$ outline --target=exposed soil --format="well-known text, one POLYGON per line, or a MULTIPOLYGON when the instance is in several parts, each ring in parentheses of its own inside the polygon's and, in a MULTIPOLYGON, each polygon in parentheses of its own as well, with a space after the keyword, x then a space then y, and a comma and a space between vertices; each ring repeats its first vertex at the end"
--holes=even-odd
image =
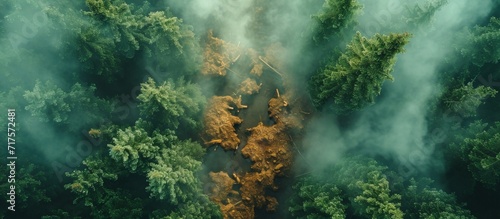
POLYGON ((206 49, 205 54, 206 70, 203 75, 217 75, 225 77, 224 94, 229 96, 213 96, 205 110, 203 135, 207 146, 215 146, 214 150, 208 150, 206 163, 211 166, 211 162, 221 163, 224 158, 229 165, 224 168, 219 165, 213 165, 213 170, 209 174, 211 182, 207 182, 210 186, 209 195, 212 201, 218 204, 225 218, 235 218, 248 219, 255 218, 255 209, 265 209, 269 211, 275 211, 278 205, 278 200, 269 192, 279 190, 275 182, 277 177, 284 177, 286 172, 291 168, 294 154, 291 149, 291 133, 302 128, 301 114, 290 103, 289 98, 293 94, 285 88, 286 75, 278 69, 282 63, 271 63, 278 60, 275 56, 280 54, 279 45, 274 45, 267 49, 262 56, 254 50, 241 48, 231 49, 226 45, 232 45, 214 37, 209 32, 209 40, 213 41, 206 49), (221 156, 219 151, 215 151, 219 145, 226 151, 234 151, 233 155, 225 153, 221 156), (238 167, 246 163, 249 167, 238 167), (242 105, 242 100, 249 106, 242 105), (237 50, 240 54, 232 53, 237 50), (280 94, 280 90, 287 94, 280 94))
POLYGON ((209 31, 208 33, 206 45, 204 51, 204 59, 203 66, 201 72, 204 75, 210 75, 225 76, 227 72, 227 68, 238 59, 239 55, 241 52, 240 48, 236 45, 228 43, 218 38, 214 37, 212 31, 209 31))
POLYGON ((245 105, 241 104, 241 98, 235 99, 230 96, 214 96, 209 102, 204 114, 204 134, 209 140, 204 143, 208 146, 213 145, 219 145, 226 150, 234 150, 238 148, 240 141, 236 133, 235 125, 243 122, 243 120, 236 116, 232 115, 230 110, 234 110, 234 106, 240 109, 247 108, 245 105))
POLYGON ((258 84, 257 83, 254 79, 248 78, 247 77, 240 85, 239 93, 249 95, 256 93, 258 93, 262 85, 262 83, 258 84))

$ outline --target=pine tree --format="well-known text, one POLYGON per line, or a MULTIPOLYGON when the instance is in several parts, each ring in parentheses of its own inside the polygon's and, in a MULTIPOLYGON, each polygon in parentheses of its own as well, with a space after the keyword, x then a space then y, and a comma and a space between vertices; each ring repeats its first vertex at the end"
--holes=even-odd
POLYGON ((460 151, 463 159, 468 163, 468 167, 474 178, 479 181, 490 187, 497 185, 500 179, 500 122, 497 122, 488 128, 483 124, 482 126, 480 122, 475 122, 470 125, 470 129, 476 130, 475 131, 472 136, 467 136, 460 145, 460 151))
POLYGON ((92 210, 91 215, 92 213, 93 218, 100 218, 104 219, 109 218, 117 218, 115 219, 124 218, 141 218, 145 213, 143 209, 145 201, 137 197, 133 197, 128 190, 118 189, 106 189, 102 200, 98 200, 99 205, 95 206, 92 210))
POLYGON ((347 217, 345 211, 347 207, 343 203, 343 197, 340 190, 331 182, 319 180, 312 177, 305 177, 298 182, 293 186, 294 194, 292 197, 289 210, 294 218, 305 218, 309 219, 322 218, 329 218, 338 219, 347 217))
POLYGON ((408 29, 414 29, 419 27, 423 27, 427 24, 431 23, 433 18, 437 11, 438 11, 444 6, 448 3, 448 0, 428 0, 423 6, 419 6, 418 4, 413 7, 408 7, 408 13, 405 13, 403 20, 405 20, 406 25, 408 29))
POLYGON ((470 60, 474 65, 478 66, 482 66, 487 63, 497 63, 500 59, 500 50, 497 49, 500 47, 500 19, 495 17, 491 17, 489 24, 485 26, 476 26, 471 30, 467 30, 465 38, 468 42, 465 47, 461 51, 462 55, 466 58, 470 60))
POLYGON ((58 123, 65 122, 68 120, 68 115, 71 110, 70 105, 67 100, 68 95, 64 91, 48 81, 44 84, 38 81, 37 82, 32 91, 26 91, 24 96, 29 104, 25 109, 32 113, 32 116, 36 117, 42 121, 46 122, 51 121, 58 123))
POLYGON ((102 26, 108 28, 113 36, 119 50, 123 51, 127 58, 134 57, 134 53, 140 49, 144 51, 149 63, 166 67, 178 69, 182 68, 189 72, 197 70, 201 62, 200 49, 198 44, 195 39, 194 34, 188 27, 183 24, 181 19, 171 16, 165 11, 151 11, 148 2, 144 2, 139 8, 135 9, 133 4, 128 4, 122 0, 85 0, 89 10, 85 14, 102 21, 102 26))
POLYGON ((97 200, 103 199, 105 192, 105 182, 109 182, 116 181, 122 169, 117 166, 116 163, 107 156, 103 156, 100 154, 96 154, 87 158, 83 161, 84 169, 80 170, 75 170, 72 172, 66 173, 67 176, 73 179, 73 182, 64 186, 67 189, 74 193, 76 197, 74 204, 82 200, 86 206, 93 208, 97 204, 97 200))
POLYGON ((390 73, 395 62, 395 55, 403 51, 403 47, 408 43, 410 37, 409 33, 383 35, 377 34, 369 39, 364 37, 358 32, 348 46, 346 51, 336 60, 331 60, 312 80, 311 88, 315 104, 319 107, 332 98, 337 111, 342 112, 348 112, 354 110, 358 110, 374 102, 375 97, 380 94, 383 81, 388 80, 394 80, 390 73))
MULTIPOLYGON (((201 61, 200 48, 194 34, 189 27, 183 24, 182 20, 171 15, 168 11, 163 10, 153 11, 147 1, 137 5, 120 0, 86 0, 85 5, 76 7, 72 4, 65 3, 63 7, 48 7, 46 10, 49 17, 55 24, 53 28, 58 27, 57 31, 65 30, 67 37, 59 39, 62 50, 60 56, 67 60, 78 59, 82 64, 83 74, 95 74, 109 82, 126 76, 122 73, 127 71, 126 66, 136 65, 138 59, 145 59, 145 63, 150 67, 161 69, 178 69, 185 73, 192 73, 200 68, 201 61)), ((168 75, 171 77, 180 75, 168 75)), ((167 75, 157 75, 163 77, 167 75)))
POLYGON ((206 100, 202 94, 200 88, 194 84, 188 83, 181 78, 175 83, 171 80, 165 82, 158 86, 153 79, 149 78, 147 82, 141 84, 141 94, 137 97, 140 101, 139 108, 143 117, 149 121, 158 123, 167 129, 175 130, 182 124, 192 128, 198 125, 196 119, 206 100))
POLYGON ((72 130, 76 130, 76 127, 92 124, 97 122, 111 113, 111 106, 108 101, 107 101, 95 96, 96 86, 85 87, 78 83, 74 84, 68 92, 64 91, 56 85, 49 81, 43 84, 39 81, 37 81, 32 91, 26 91, 24 97, 28 104, 25 109, 31 112, 32 116, 37 117, 40 121, 68 125, 72 130))
MULTIPOLYGON (((15 186, 15 211, 25 211, 29 210, 32 212, 38 212, 41 204, 46 203, 50 203, 51 199, 48 195, 50 194, 49 190, 44 183, 47 183, 47 174, 43 169, 33 164, 20 164, 18 160, 16 163, 15 178, 8 177, 11 170, 9 166, 4 164, 0 169, 0 170, 8 174, 1 174, 0 179, 4 182, 0 184, 0 189, 6 191, 5 193, 10 192, 10 186, 15 186)), ((7 201, 1 205, 5 210, 9 206, 7 201)), ((0 216, 3 216, 4 210, 0 212, 0 216)), ((8 201, 10 195, 6 197, 8 201)))
POLYGON ((485 99, 489 97, 495 97, 497 91, 490 87, 480 86, 474 88, 472 83, 470 82, 465 85, 459 88, 453 90, 449 93, 444 95, 443 100, 444 104, 454 113, 456 113, 464 117, 472 117, 476 115, 477 108, 482 104, 483 104, 485 99))
POLYGON ((189 141, 184 141, 180 142, 174 143, 168 148, 162 149, 161 155, 157 157, 157 162, 149 164, 151 167, 147 174, 148 182, 149 184, 147 189, 152 197, 155 197, 161 200, 166 199, 173 204, 183 203, 196 196, 200 191, 200 183, 195 173, 201 169, 201 164, 200 160, 204 153, 203 148, 197 143, 189 141))
POLYGON ((123 163, 124 166, 133 172, 142 171, 149 167, 149 162, 153 162, 160 152, 160 147, 164 147, 165 143, 162 138, 156 135, 160 135, 156 132, 154 137, 149 137, 147 132, 143 129, 138 127, 130 128, 130 127, 123 130, 118 130, 111 144, 107 144, 111 151, 109 153, 111 157, 118 162, 123 163))
POLYGON ((437 218, 461 218, 465 219, 474 218, 469 210, 465 209, 465 205, 457 202, 456 198, 453 194, 449 194, 441 190, 430 187, 432 180, 425 178, 417 181, 412 178, 409 185, 402 192, 402 205, 406 213, 406 217, 411 219, 424 218, 428 219, 437 218))
POLYGON ((154 212, 154 218, 175 219, 191 218, 196 219, 222 219, 223 217, 220 211, 218 206, 209 201, 207 196, 201 195, 202 197, 196 198, 178 206, 178 207, 175 211, 167 213, 158 211, 154 212))
POLYGON ((344 190, 354 209, 356 214, 362 216, 370 218, 403 218, 403 213, 400 208, 401 204, 401 198, 399 194, 393 194, 389 187, 389 182, 387 177, 382 173, 388 168, 380 165, 375 160, 356 157, 351 157, 339 163, 335 171, 334 176, 337 183, 344 190))
POLYGON ((297 196, 293 196, 289 210, 293 215, 302 218, 343 218, 353 215, 360 216, 366 218, 403 218, 403 212, 400 207, 401 205, 401 196, 398 194, 393 194, 389 186, 389 182, 384 172, 387 168, 380 165, 374 160, 357 157, 348 157, 329 167, 321 173, 321 177, 316 178, 310 177, 301 180, 293 187, 297 192, 297 196), (343 206, 347 202, 351 204, 347 206, 343 206))
POLYGON ((361 181, 357 181, 355 184, 351 184, 351 187, 356 187, 362 191, 359 195, 354 198, 354 202, 353 204, 358 210, 360 215, 366 214, 371 216, 371 218, 390 218, 395 219, 399 218, 402 219, 404 215, 400 208, 401 204, 401 196, 398 194, 390 195, 389 183, 385 176, 382 176, 380 172, 374 171, 369 173, 368 174, 366 180, 361 181))
POLYGON ((318 14, 311 17, 316 21, 315 34, 314 32, 313 39, 318 43, 324 42, 324 41, 329 39, 333 35, 339 33, 342 28, 344 28, 353 22, 356 14, 362 9, 362 5, 356 0, 325 0, 322 11, 318 14))

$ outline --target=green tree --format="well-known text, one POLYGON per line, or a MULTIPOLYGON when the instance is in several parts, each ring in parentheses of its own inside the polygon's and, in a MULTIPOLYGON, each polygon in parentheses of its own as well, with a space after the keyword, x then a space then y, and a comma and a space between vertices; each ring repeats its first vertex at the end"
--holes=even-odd
POLYGON ((0 205, 3 209, 0 212, 0 218, 4 217, 9 218, 8 216, 20 212, 26 211, 30 211, 33 215, 37 215, 43 212, 43 205, 51 202, 50 194, 45 185, 47 178, 44 170, 33 164, 28 164, 20 163, 20 160, 16 160, 15 178, 10 178, 9 171, 11 171, 10 167, 4 163, 0 168, 0 169, 4 174, 0 175, 0 181, 1 179, 0 188, 4 193, 4 194, 10 193, 10 186, 15 186, 15 208, 16 212, 12 212, 13 214, 9 214, 7 208, 10 204, 8 202, 10 195, 5 195, 5 200, 0 205), (7 181, 12 179, 16 181, 7 181))
POLYGON ((319 14, 311 16, 316 22, 315 32, 313 36, 314 41, 320 43, 326 41, 333 35, 339 33, 341 29, 346 27, 354 21, 354 17, 362 9, 362 5, 356 0, 325 0, 322 11, 319 14))
POLYGON ((443 218, 456 218, 465 219, 474 218, 469 210, 465 209, 464 204, 457 203, 455 196, 453 194, 449 194, 441 190, 439 190, 430 187, 432 180, 425 178, 417 181, 412 178, 408 187, 402 191, 402 206, 406 213, 405 218, 409 218, 413 219, 420 218, 430 219, 443 218))
POLYGON ((77 196, 73 203, 76 204, 83 202, 84 206, 89 207, 92 218, 140 218, 143 213, 142 206, 144 201, 137 197, 133 197, 128 190, 121 189, 110 185, 118 180, 119 176, 124 177, 128 175, 128 171, 122 168, 113 160, 105 154, 98 153, 86 158, 83 162, 84 168, 80 170, 75 170, 66 174, 69 177, 73 179, 72 183, 65 185, 65 188, 69 190, 77 196))
POLYGON ((110 149, 109 155, 116 161, 122 164, 133 172, 148 170, 150 162, 154 162, 156 158, 160 153, 160 148, 165 146, 166 142, 162 135, 156 132, 153 135, 153 137, 149 137, 148 133, 143 129, 139 127, 135 127, 131 128, 129 127, 123 130, 118 130, 111 144, 107 144, 110 149))
POLYGON ((203 196, 189 201, 183 204, 180 204, 176 210, 172 212, 162 210, 158 210, 153 212, 153 218, 170 219, 182 219, 186 218, 201 219, 222 219, 223 217, 220 211, 218 206, 208 200, 208 196, 202 195, 203 196))
POLYGON ((500 47, 500 19, 495 17, 491 17, 489 24, 485 26, 476 26, 471 30, 467 30, 465 40, 467 40, 466 46, 461 50, 462 55, 467 59, 471 61, 474 65, 478 66, 482 66, 486 63, 498 63, 498 60, 500 60, 500 51, 496 48, 500 47))
POLYGON ((297 194, 293 196, 289 210, 294 216, 301 218, 341 218, 354 216, 359 216, 365 218, 403 218, 403 212, 400 207, 401 205, 401 196, 393 193, 390 188, 388 178, 383 173, 387 168, 378 164, 376 161, 359 157, 347 157, 336 164, 325 169, 321 174, 322 177, 317 178, 309 177, 301 180, 293 187, 297 194), (347 202, 351 204, 348 206, 343 206, 347 202))
POLYGON ((397 194, 392 195, 390 194, 389 183, 386 177, 381 175, 381 173, 377 171, 373 171, 368 173, 364 181, 358 181, 355 183, 349 185, 355 190, 361 190, 360 194, 354 198, 354 204, 360 215, 366 214, 371 216, 371 218, 390 218, 394 219, 399 218, 403 218, 403 213, 400 208, 401 204, 401 196, 397 194))
POLYGON ((339 163, 335 170, 334 177, 338 184, 346 193, 356 214, 368 218, 403 218, 403 213, 400 208, 401 203, 401 199, 400 195, 392 193, 389 187, 389 182, 383 173, 387 168, 380 165, 374 160, 357 157, 350 157, 339 163))
POLYGON ((132 4, 128 4, 121 0, 85 0, 90 11, 83 12, 103 22, 102 27, 108 27, 120 49, 127 52, 127 57, 131 57, 137 50, 142 49, 147 58, 155 60, 148 60, 153 64, 163 65, 163 67, 168 67, 177 69, 181 68, 191 72, 198 69, 197 65, 201 63, 200 49, 198 44, 195 39, 194 34, 190 29, 182 24, 182 20, 176 17, 171 16, 165 11, 151 11, 148 2, 144 2, 144 5, 135 10, 132 4), (181 65, 175 64, 180 62, 181 65), (125 44, 119 45, 123 42, 125 44))
POLYGON ((100 76, 106 80, 111 81, 115 80, 118 73, 123 71, 122 65, 124 61, 133 57, 136 47, 128 45, 130 42, 125 39, 119 39, 110 32, 114 25, 105 24, 107 22, 99 19, 94 19, 91 14, 81 12, 87 9, 85 3, 74 3, 56 4, 45 9, 48 16, 54 23, 53 30, 65 31, 66 37, 59 39, 61 50, 61 58, 66 61, 77 59, 81 64, 81 71, 85 74, 91 74, 100 76))
MULTIPOLYGON (((13 88, 8 92, 4 92, 0 91, 0 97, 2 100, 0 103, 0 110, 4 111, 4 112, 8 110, 9 109, 15 109, 17 110, 16 114, 18 114, 20 110, 24 109, 24 103, 23 98, 24 90, 19 86, 17 86, 13 88)), ((7 125, 9 121, 7 116, 3 116, 5 117, 0 117, 0 123, 6 125, 0 126, 0 131, 4 133, 7 133, 8 127, 7 125)), ((0 141, 7 142, 7 135, 0 137, 0 141)), ((17 131, 20 131, 19 123, 16 128, 17 131)))
MULTIPOLYGON (((46 8, 47 13, 59 31, 63 30, 67 33, 67 37, 60 39, 63 50, 61 56, 67 60, 77 58, 82 64, 83 73, 97 75, 109 82, 125 77, 125 73, 131 66, 143 68, 147 66, 137 66, 143 63, 161 69, 177 69, 184 73, 192 73, 199 69, 201 62, 200 48, 193 33, 188 26, 184 25, 181 19, 170 15, 169 11, 159 10, 154 12, 147 1, 143 1, 139 6, 120 0, 86 0, 85 5, 73 4, 61 4, 46 8), (140 58, 146 61, 137 62, 140 58)), ((166 75, 157 75, 163 77, 166 75)))
POLYGON ((83 201, 84 205, 93 208, 97 201, 95 201, 104 199, 105 191, 105 182, 109 182, 116 181, 120 172, 121 172, 116 163, 107 156, 104 156, 99 154, 95 154, 85 159, 83 162, 84 169, 66 173, 67 176, 73 179, 73 182, 64 186, 76 195, 75 203, 81 200, 83 201))
POLYGON ((338 219, 347 217, 345 211, 347 207, 343 203, 343 196, 340 189, 339 189, 331 182, 314 179, 313 177, 305 177, 293 186, 294 192, 290 205, 289 210, 294 218, 308 218, 306 219, 327 218, 338 219))
POLYGON ((141 84, 141 93, 137 98, 141 101, 139 107, 141 114, 146 120, 155 121, 160 124, 164 124, 163 127, 167 129, 175 130, 182 124, 191 127, 195 127, 199 124, 196 120, 206 100, 202 94, 199 86, 185 81, 180 77, 175 84, 171 79, 158 86, 152 78, 149 78, 147 82, 141 84))
POLYGON ((62 124, 69 125, 72 127, 91 124, 99 121, 102 117, 111 114, 111 105, 106 101, 95 96, 96 86, 91 86, 87 88, 78 83, 72 86, 70 91, 66 92, 48 80, 44 85, 39 81, 37 81, 32 91, 26 91, 24 97, 28 104, 25 109, 31 112, 32 116, 37 117, 40 121, 47 122, 53 122, 57 124, 62 124))
POLYGON ((395 62, 395 55, 403 51, 403 47, 408 43, 410 37, 409 33, 383 35, 377 34, 369 39, 364 37, 358 32, 343 54, 336 60, 331 60, 317 75, 313 76, 312 81, 311 88, 314 99, 314 103, 318 106, 322 105, 330 99, 333 99, 334 105, 337 111, 342 112, 347 112, 360 109, 374 102, 375 97, 380 94, 381 90, 382 84, 386 79, 392 80, 393 78, 390 73, 395 62))
POLYGON ((476 115, 477 108, 482 104, 483 104, 485 99, 489 97, 495 97, 497 91, 490 87, 480 86, 474 88, 473 84, 470 82, 465 85, 459 88, 452 90, 449 94, 445 94, 443 98, 444 105, 453 112, 465 117, 472 117, 476 115))
MULTIPOLYGON (((27 205, 27 203, 48 202, 51 200, 47 195, 47 191, 42 187, 42 182, 46 181, 46 177, 44 173, 40 168, 36 168, 35 164, 30 164, 20 168, 16 177, 16 192, 20 193, 16 197, 16 201, 19 201, 22 208, 28 208, 32 206, 27 205)), ((5 191, 9 191, 6 188, 5 191)))
POLYGON ((68 115, 71 110, 70 105, 67 100, 68 94, 54 84, 48 81, 44 84, 38 81, 32 91, 25 91, 24 98, 28 101, 29 105, 25 107, 32 115, 45 122, 52 121, 56 123, 67 122, 69 116, 68 115))
POLYGON ((151 168, 147 174, 148 182, 149 184, 147 188, 153 198, 155 197, 161 200, 166 199, 173 204, 177 204, 180 202, 185 202, 194 197, 200 192, 200 183, 195 173, 201 169, 201 164, 200 160, 204 153, 203 148, 197 143, 189 141, 181 141, 172 144, 167 148, 162 149, 161 155, 157 159, 157 163, 151 163, 151 168))
POLYGON ((217 207, 203 194, 197 173, 201 168, 201 160, 205 152, 201 145, 189 140, 179 141, 172 131, 167 131, 163 134, 156 130, 150 134, 145 130, 151 128, 149 123, 138 120, 135 126, 122 129, 109 128, 104 131, 103 135, 113 135, 109 146, 109 156, 101 151, 84 160, 84 168, 67 174, 74 182, 64 187, 76 194, 75 204, 81 200, 90 208, 93 217, 104 218, 138 218, 145 213, 142 209, 143 203, 152 200, 156 202, 165 200, 168 204, 166 208, 176 210, 158 210, 155 217, 180 218, 219 218, 220 212, 217 207), (151 199, 141 199, 128 190, 114 186, 118 180, 129 180, 131 176, 135 180, 142 177, 147 184, 144 193, 149 192, 151 199))
POLYGON ((120 189, 106 189, 102 200, 99 200, 97 207, 93 209, 92 215, 94 219, 95 218, 110 219, 108 218, 117 219, 132 219, 141 218, 144 213, 143 210, 143 205, 144 201, 139 198, 132 196, 128 191, 120 189))
POLYGON ((416 5, 412 7, 407 7, 407 13, 405 13, 403 19, 406 23, 407 29, 414 29, 419 27, 422 28, 427 24, 431 23, 433 18, 437 11, 438 11, 444 6, 448 3, 448 0, 429 0, 422 6, 416 5))
POLYGON ((468 169, 476 180, 481 182, 488 186, 494 186, 498 184, 500 177, 500 122, 497 122, 488 128, 484 125, 479 122, 472 123, 469 128, 475 131, 471 136, 467 136, 459 145, 460 150, 462 157, 468 164, 468 169))

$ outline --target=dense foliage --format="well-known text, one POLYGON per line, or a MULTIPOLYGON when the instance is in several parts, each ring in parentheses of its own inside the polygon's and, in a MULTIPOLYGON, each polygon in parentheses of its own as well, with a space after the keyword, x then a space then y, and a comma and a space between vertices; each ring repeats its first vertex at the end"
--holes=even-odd
POLYGON ((313 18, 316 22, 316 32, 313 37, 314 40, 320 42, 318 43, 323 43, 331 37, 332 35, 337 34, 344 28, 354 21, 354 16, 361 10, 362 6, 357 0, 343 0, 339 1, 335 0, 326 0, 321 13, 313 16, 313 18))
POLYGON ((493 187, 498 184, 500 177, 500 123, 498 122, 489 126, 480 121, 476 121, 470 125, 469 130, 471 132, 470 136, 464 136, 460 144, 457 146, 460 152, 461 158, 467 163, 469 171, 470 171, 475 179, 489 186, 493 187))
POLYGON ((487 26, 477 26, 472 29, 467 31, 467 33, 470 38, 469 42, 471 45, 461 50, 462 54, 470 60, 474 65, 481 66, 487 63, 497 63, 500 58, 499 50, 497 50, 500 37, 499 26, 500 28, 500 19, 493 16, 487 26))
POLYGON ((487 1, 488 11, 464 12, 463 19, 447 17, 469 1, 430 0, 408 1, 315 0, 187 1, 109 0, 62 1, 0 0, 0 112, 0 129, 6 158, 13 155, 0 168, 0 190, 6 199, 15 174, 15 212, 9 211, 10 201, 2 201, 0 218, 39 218, 50 219, 73 218, 158 218, 171 219, 226 218, 230 215, 250 215, 259 218, 427 218, 499 218, 498 204, 500 173, 500 73, 500 3, 487 1), (386 124, 388 116, 411 123, 400 125, 386 124), (203 74, 204 64, 225 74, 203 74), (250 142, 254 148, 243 157, 240 149, 250 142), (398 83, 407 80, 417 85, 407 90, 398 83), (384 139, 364 132, 382 133, 395 139, 384 139), (234 153, 224 150, 223 144, 231 143, 234 153), (414 94, 416 89, 424 90, 425 98, 414 94), (420 151, 422 144, 432 149, 420 151), (412 120, 418 113, 422 121, 412 120), (210 121, 209 127, 202 124, 203 120, 210 121), (406 146, 402 138, 411 138, 406 146))
POLYGON ((391 72, 394 64, 396 54, 402 52, 404 45, 408 43, 410 37, 409 33, 384 35, 377 34, 371 38, 365 38, 358 32, 348 46, 346 51, 336 60, 331 60, 313 79, 311 86, 315 104, 320 106, 332 98, 336 108, 341 112, 348 112, 354 110, 358 110, 374 102, 376 96, 380 94, 383 82, 388 79, 392 80, 391 72))
POLYGON ((356 215, 361 218, 474 218, 468 210, 464 208, 463 204, 457 202, 454 195, 431 187, 432 181, 426 178, 417 181, 413 179, 404 182, 398 177, 390 177, 393 173, 373 160, 360 159, 359 157, 349 157, 339 163, 327 169, 325 174, 318 176, 306 176, 298 180, 294 186, 295 193, 292 197, 290 211, 296 218, 344 218, 348 215, 356 215))

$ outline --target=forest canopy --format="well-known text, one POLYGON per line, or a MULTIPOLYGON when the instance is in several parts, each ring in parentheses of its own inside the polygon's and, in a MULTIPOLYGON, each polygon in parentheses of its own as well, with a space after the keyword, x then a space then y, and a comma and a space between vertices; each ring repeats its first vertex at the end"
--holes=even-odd
POLYGON ((1 126, 5 161, 0 173, 0 191, 4 193, 0 218, 120 218, 204 219, 299 218, 499 218, 498 198, 500 189, 500 63, 500 2, 492 0, 478 2, 463 0, 372 1, 368 0, 195 0, 191 1, 101 0, 62 1, 6 0, 0 2, 0 94, 1 126))

